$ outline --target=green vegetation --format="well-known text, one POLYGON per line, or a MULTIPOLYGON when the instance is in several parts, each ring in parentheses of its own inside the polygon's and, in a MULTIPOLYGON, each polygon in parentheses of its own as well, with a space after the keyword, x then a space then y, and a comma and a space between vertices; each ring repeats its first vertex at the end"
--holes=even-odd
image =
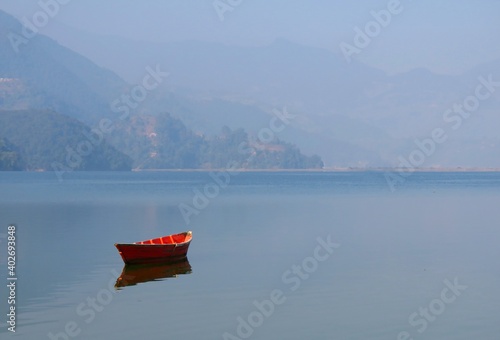
POLYGON ((7 138, 11 144, 8 149, 1 154, 6 165, 1 168, 6 171, 9 167, 16 171, 20 168, 27 170, 53 170, 55 164, 74 170, 130 170, 132 162, 130 158, 117 151, 104 140, 92 143, 88 137, 90 129, 82 123, 72 118, 50 111, 21 110, 17 111, 0 111, 0 136, 7 138), (14 145, 18 151, 12 152, 14 145), (85 148, 80 147, 85 143, 85 148))
POLYGON ((7 171, 22 170, 23 168, 19 155, 14 146, 6 139, 2 138, 0 141, 0 171, 7 171))

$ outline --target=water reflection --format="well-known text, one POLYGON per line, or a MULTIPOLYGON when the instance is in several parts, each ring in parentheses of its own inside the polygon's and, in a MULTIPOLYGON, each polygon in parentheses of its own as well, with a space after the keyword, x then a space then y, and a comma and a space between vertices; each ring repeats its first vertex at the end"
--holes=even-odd
POLYGON ((158 281, 170 278, 174 278, 179 275, 190 274, 192 273, 192 268, 187 258, 180 261, 157 264, 142 264, 124 265, 121 275, 118 278, 115 284, 115 288, 119 289, 124 287, 131 286, 152 281, 158 281))

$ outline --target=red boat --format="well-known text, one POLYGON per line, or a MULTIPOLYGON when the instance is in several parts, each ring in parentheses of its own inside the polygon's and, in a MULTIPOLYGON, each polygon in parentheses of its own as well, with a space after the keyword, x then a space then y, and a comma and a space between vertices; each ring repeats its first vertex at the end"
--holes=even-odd
POLYGON ((192 231, 188 231, 182 233, 170 235, 130 244, 115 244, 123 260, 126 264, 149 263, 156 263, 174 261, 185 258, 192 238, 192 231))

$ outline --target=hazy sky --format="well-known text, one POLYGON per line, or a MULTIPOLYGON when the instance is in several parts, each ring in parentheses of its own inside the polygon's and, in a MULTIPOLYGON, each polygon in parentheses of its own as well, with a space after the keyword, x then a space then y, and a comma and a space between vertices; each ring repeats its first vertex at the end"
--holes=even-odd
MULTIPOLYGON (((149 0, 145 1, 111 0, 66 0, 68 4, 62 6, 53 20, 90 32, 115 35, 136 39, 160 42, 190 39, 221 42, 242 45, 266 45, 280 36, 302 44, 323 47, 341 54, 339 43, 344 42, 353 44, 355 26, 363 29, 369 21, 374 20, 370 12, 388 9, 388 3, 398 0, 367 0, 345 1, 319 0, 313 1, 283 0, 243 0, 230 11, 224 12, 224 21, 220 20, 214 7, 214 0, 149 0)), ((392 15, 390 21, 359 54, 353 55, 357 59, 390 72, 398 72, 417 67, 425 67, 440 73, 459 73, 479 63, 500 58, 500 0, 400 0, 400 13, 392 15)), ((25 16, 30 18, 41 8, 39 3, 57 0, 1 0, 0 8, 19 18, 25 16)), ((238 0, 217 0, 224 3, 238 3, 238 0)))

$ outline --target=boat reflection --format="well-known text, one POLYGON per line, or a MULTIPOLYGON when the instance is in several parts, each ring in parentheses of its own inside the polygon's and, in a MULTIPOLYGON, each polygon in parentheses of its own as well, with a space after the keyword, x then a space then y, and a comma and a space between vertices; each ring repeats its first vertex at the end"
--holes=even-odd
POLYGON ((119 289, 124 287, 131 286, 151 281, 159 281, 164 279, 177 277, 178 275, 189 274, 193 271, 187 258, 180 261, 163 263, 147 264, 140 264, 124 265, 121 275, 118 278, 115 284, 115 288, 119 289))

